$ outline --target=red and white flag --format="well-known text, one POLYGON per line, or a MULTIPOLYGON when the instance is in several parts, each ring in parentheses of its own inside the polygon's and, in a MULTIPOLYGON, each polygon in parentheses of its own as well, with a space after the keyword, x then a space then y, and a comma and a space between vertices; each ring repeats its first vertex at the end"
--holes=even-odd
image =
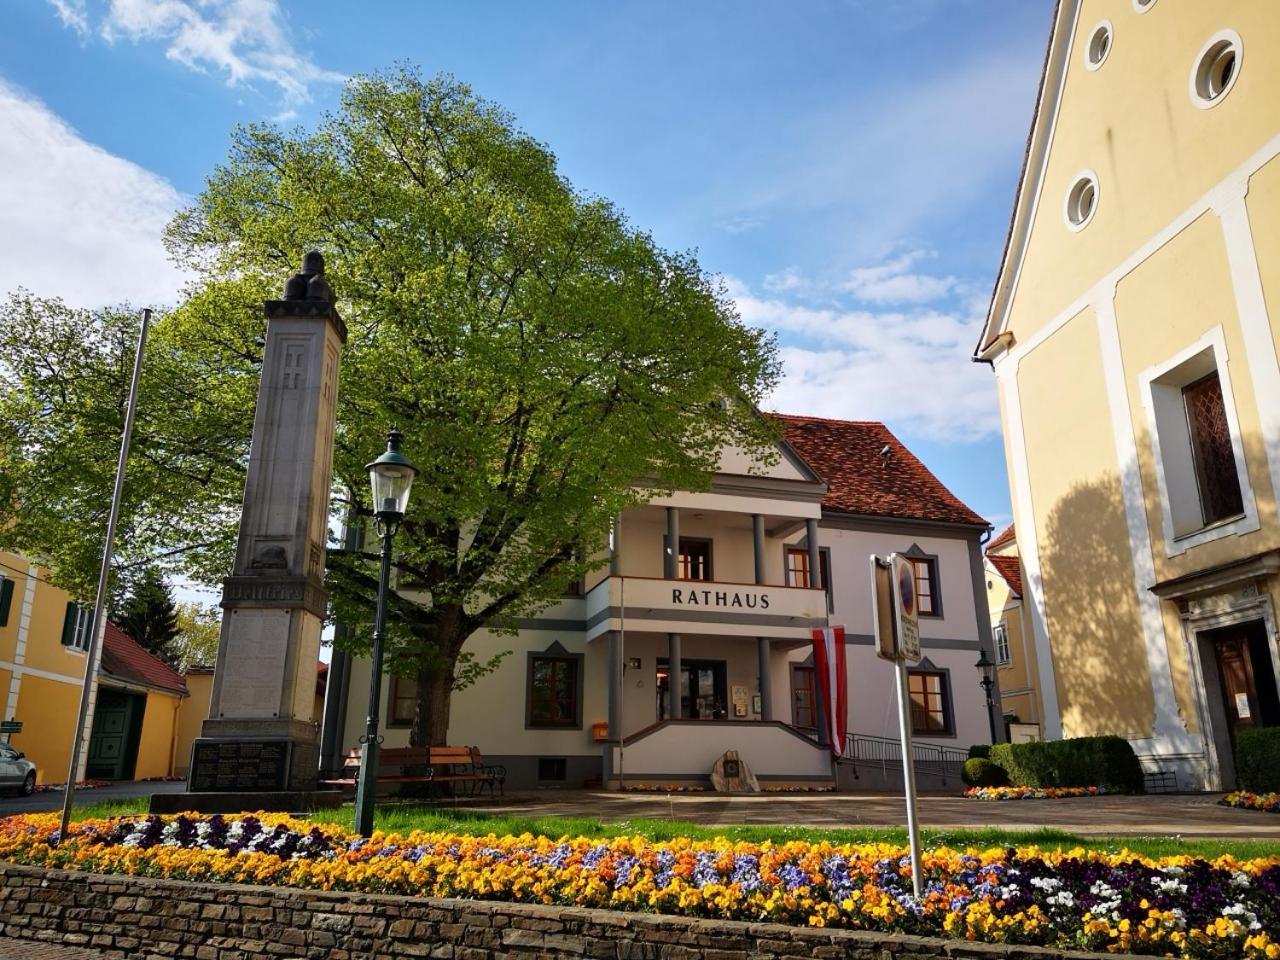
POLYGON ((829 736, 831 754, 838 759, 844 751, 847 721, 847 687, 845 633, 844 627, 816 629, 812 631, 814 650, 815 678, 821 692, 821 703, 829 736))

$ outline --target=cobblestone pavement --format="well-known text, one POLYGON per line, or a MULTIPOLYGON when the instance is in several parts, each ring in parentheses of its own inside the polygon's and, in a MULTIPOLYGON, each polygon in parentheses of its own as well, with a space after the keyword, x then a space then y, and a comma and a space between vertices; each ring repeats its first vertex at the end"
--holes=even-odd
MULTIPOLYGON (((458 808, 497 813, 516 813, 540 816, 592 817, 611 822, 630 819, 678 819, 709 825, 750 824, 791 824, 822 827, 900 826, 904 818, 902 794, 886 792, 855 792, 824 794, 773 794, 728 796, 711 793, 640 793, 550 789, 534 791, 510 791, 503 799, 462 798, 458 808)), ((1272 840, 1280 844, 1280 816, 1218 805, 1219 794, 1175 794, 997 802, 967 800, 956 793, 925 793, 918 798, 921 825, 932 828, 993 826, 1010 829, 1056 828, 1079 834, 1123 836, 1156 835, 1272 840)), ((182 783, 124 783, 77 794, 77 802, 144 796, 159 792, 181 792, 182 783)), ((31 810, 58 810, 62 795, 50 793, 27 798, 0 798, 0 816, 31 810)))
POLYGON ((0 937, 0 960, 99 960, 103 955, 99 951, 50 943, 22 940, 0 937))
MULTIPOLYGON (((1054 828, 1085 835, 1132 836, 1168 835, 1220 838, 1274 840, 1280 845, 1280 815, 1225 807, 1217 803, 1220 794, 1113 796, 1048 800, 992 801, 970 800, 957 795, 923 794, 918 802, 919 820, 926 829, 951 827, 1025 829, 1054 828)), ((498 803, 467 804, 469 809, 546 816, 592 817, 611 822, 629 819, 675 819, 710 825, 751 824, 790 824, 823 827, 901 826, 905 815, 902 795, 887 793, 854 793, 730 796, 707 793, 661 794, 546 790, 513 794, 498 803)))

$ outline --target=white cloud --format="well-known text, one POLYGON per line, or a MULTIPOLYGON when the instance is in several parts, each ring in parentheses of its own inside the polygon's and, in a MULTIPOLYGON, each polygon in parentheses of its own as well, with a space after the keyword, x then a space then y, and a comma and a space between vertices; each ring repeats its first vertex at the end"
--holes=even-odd
POLYGON ((778 296, 759 296, 740 280, 727 277, 727 286, 745 323, 782 334, 783 379, 767 405, 783 412, 851 419, 876 419, 932 438, 967 443, 999 434, 1000 425, 994 382, 988 369, 971 362, 970 353, 981 323, 981 312, 967 308, 955 311, 927 309, 867 310, 840 304, 821 307, 795 303, 778 296))
POLYGON ((913 251, 877 265, 854 269, 839 288, 851 293, 860 301, 875 303, 923 303, 937 300, 956 290, 959 285, 955 277, 947 276, 942 277, 911 271, 912 266, 927 255, 922 251, 913 251))
POLYGON ((90 28, 84 0, 48 0, 53 6, 64 26, 71 28, 83 36, 89 33, 90 28))
POLYGON ((790 266, 782 271, 768 274, 764 277, 763 285, 766 290, 773 291, 785 291, 802 289, 810 285, 797 266, 790 266))
POLYGON ((165 179, 86 141, 41 102, 0 82, 0 223, 0 295, 23 286, 42 296, 59 296, 77 306, 96 306, 128 300, 138 305, 174 303, 183 277, 167 259, 161 243, 162 229, 184 199, 165 179))
MULTIPOLYGON (((276 89, 283 107, 282 118, 290 117, 297 106, 310 100, 311 84, 343 81, 343 74, 321 68, 294 45, 277 0, 109 0, 105 14, 100 16, 98 31, 105 40, 154 41, 166 44, 165 57, 198 72, 212 71, 224 75, 229 87, 265 84, 276 89)), ((86 0, 50 0, 63 23, 85 34, 91 26, 86 0)))

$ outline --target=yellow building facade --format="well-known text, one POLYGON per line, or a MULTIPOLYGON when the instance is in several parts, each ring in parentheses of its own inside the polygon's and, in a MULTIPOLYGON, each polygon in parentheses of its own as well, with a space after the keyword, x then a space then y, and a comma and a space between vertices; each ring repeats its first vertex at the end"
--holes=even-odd
POLYGON ((1010 741, 1017 742, 1041 738, 1044 722, 1029 605, 1024 602, 1023 576, 1014 527, 1012 525, 989 543, 984 557, 988 611, 991 620, 994 653, 1004 718, 1010 741))
POLYGON ((1153 765, 1176 772, 1182 787, 1234 785, 1234 736, 1242 727, 1280 723, 1275 605, 1280 591, 1280 374, 1275 317, 1280 314, 1280 7, 1269 0, 1062 0, 1055 12, 1044 76, 1004 257, 976 358, 992 364, 998 382, 1014 510, 1046 736, 1120 733, 1153 765))
MULTIPOLYGON (((11 744, 37 765, 37 783, 62 783, 67 775, 89 644, 92 610, 49 582, 47 570, 21 556, 0 552, 0 699, 4 719, 22 722, 22 731, 9 737, 11 744)), ((113 626, 107 623, 104 633, 89 737, 82 755, 80 778, 121 779, 159 778, 173 775, 178 713, 188 694, 180 676, 113 626)))

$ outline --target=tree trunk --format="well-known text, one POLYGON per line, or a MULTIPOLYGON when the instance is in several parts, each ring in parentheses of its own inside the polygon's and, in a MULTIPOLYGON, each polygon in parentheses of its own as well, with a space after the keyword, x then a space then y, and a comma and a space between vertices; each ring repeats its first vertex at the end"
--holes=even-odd
POLYGON ((420 662, 415 675, 416 700, 413 719, 410 730, 409 745, 416 747, 427 746, 434 742, 430 739, 431 719, 431 700, 432 678, 431 671, 428 665, 420 662))
POLYGON ((453 669, 451 663, 447 670, 433 672, 429 679, 428 695, 429 699, 429 744, 433 746, 447 745, 448 741, 449 720, 453 682, 453 669))
POLYGON ((439 610, 432 637, 439 657, 425 657, 416 674, 417 698, 410 735, 410 746, 442 746, 448 744, 449 718, 457 658, 469 634, 465 622, 465 613, 459 605, 444 606, 439 610))

